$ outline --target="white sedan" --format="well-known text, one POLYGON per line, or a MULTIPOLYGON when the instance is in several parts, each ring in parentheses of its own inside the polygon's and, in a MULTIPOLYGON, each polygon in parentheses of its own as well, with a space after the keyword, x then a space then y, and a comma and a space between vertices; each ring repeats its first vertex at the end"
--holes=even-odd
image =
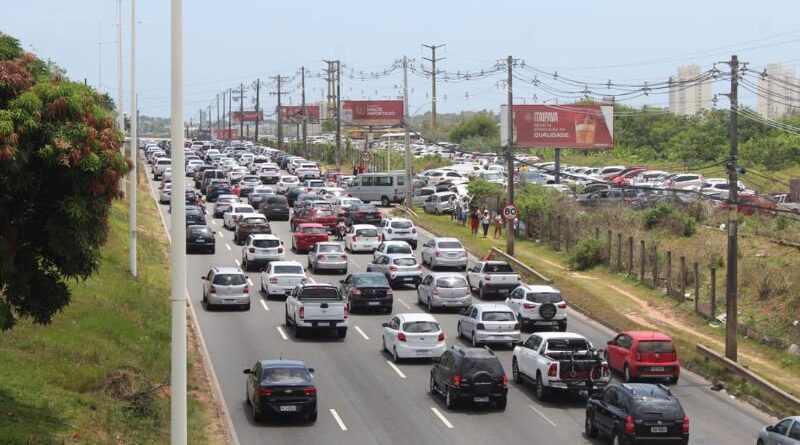
POLYGON ((307 277, 306 272, 301 264, 295 261, 274 261, 269 263, 267 267, 261 274, 260 290, 269 298, 275 296, 288 296, 296 286, 307 282, 307 277))
POLYGON ((433 358, 440 357, 446 350, 445 335, 438 322, 432 315, 425 313, 402 313, 396 315, 387 323, 383 323, 383 332, 382 337, 383 349, 391 354, 395 362, 402 358, 433 358))
POLYGON ((345 249, 353 253, 360 251, 374 252, 380 244, 381 240, 380 236, 377 231, 377 229, 374 225, 364 224, 355 224, 351 226, 350 230, 345 237, 345 249))

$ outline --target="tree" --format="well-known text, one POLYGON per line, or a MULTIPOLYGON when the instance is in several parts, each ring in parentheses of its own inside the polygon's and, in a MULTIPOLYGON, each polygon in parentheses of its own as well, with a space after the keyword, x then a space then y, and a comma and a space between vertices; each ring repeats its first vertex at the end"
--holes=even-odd
POLYGON ((451 142, 459 143, 469 138, 478 137, 499 141, 499 131, 496 120, 490 115, 482 113, 469 119, 458 125, 450 131, 449 137, 451 142))
POLYGON ((120 152, 122 137, 115 127, 114 116, 107 99, 85 85, 64 79, 59 70, 51 72, 45 63, 21 49, 18 40, 0 32, 0 329, 11 329, 18 319, 28 317, 38 324, 48 324, 55 314, 69 304, 70 292, 66 282, 70 279, 86 279, 97 270, 100 259, 99 250, 107 238, 109 213, 112 201, 120 196, 119 179, 128 172, 129 166, 120 152))

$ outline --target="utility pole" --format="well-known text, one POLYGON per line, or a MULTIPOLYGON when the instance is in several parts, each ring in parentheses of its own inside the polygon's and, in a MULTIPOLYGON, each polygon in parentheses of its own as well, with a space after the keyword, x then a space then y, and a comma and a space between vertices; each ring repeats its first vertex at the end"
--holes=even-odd
POLYGON ((731 70, 731 90, 729 95, 730 103, 730 146, 729 159, 727 165, 729 184, 727 234, 727 263, 726 286, 726 340, 725 355, 729 360, 737 361, 738 349, 737 339, 738 321, 738 263, 737 190, 738 179, 737 174, 738 139, 737 135, 738 115, 738 86, 739 64, 738 57, 734 54, 729 63, 731 70))
POLYGON ((130 82, 131 104, 131 112, 130 140, 129 144, 131 165, 129 184, 129 232, 130 236, 129 259, 130 262, 129 267, 130 272, 133 277, 137 276, 137 213, 138 155, 138 122, 139 116, 137 107, 136 84, 136 15, 135 0, 131 0, 131 67, 130 82))
POLYGON ((410 133, 410 126, 408 122, 409 116, 408 89, 408 68, 407 57, 403 56, 403 91, 404 103, 403 126, 405 130, 404 145, 405 143, 405 158, 404 160, 406 177, 405 180, 405 203, 407 208, 413 209, 413 203, 412 199, 413 191, 413 177, 411 156, 410 133))
POLYGON ((244 140, 244 94, 243 83, 240 83, 240 92, 239 96, 240 108, 240 113, 239 117, 240 123, 240 140, 244 140))
POLYGON ((436 105, 436 77, 437 73, 436 66, 436 62, 445 59, 436 57, 436 49, 445 46, 445 44, 440 45, 421 45, 431 50, 431 57, 422 59, 431 62, 432 67, 430 72, 432 83, 431 106, 432 111, 431 126, 432 131, 435 132, 437 127, 437 123, 436 118, 437 114, 436 105))
POLYGON ((341 82, 341 64, 339 60, 336 60, 336 152, 335 154, 337 171, 341 172, 341 96, 340 92, 341 82))
MULTIPOLYGON (((220 129, 222 130, 226 125, 225 126, 226 114, 227 92, 223 90, 222 107, 223 107, 222 114, 222 121, 220 129)), ((221 138, 224 139, 226 138, 221 138)))
POLYGON ((203 118, 203 110, 201 109, 199 109, 199 124, 198 131, 201 132, 202 132, 203 118))
MULTIPOLYGON (((216 128, 218 132, 220 129, 220 98, 218 92, 216 96, 217 103, 216 108, 217 113, 216 124, 216 128)), ((214 135, 212 133, 212 140, 214 135)))
MULTIPOLYGON (((509 204, 514 204, 514 174, 513 151, 513 89, 512 85, 513 77, 513 65, 514 61, 512 56, 508 56, 507 61, 508 77, 507 81, 508 97, 508 103, 507 107, 508 111, 508 119, 507 123, 508 127, 508 137, 506 149, 507 171, 507 195, 509 204)), ((514 220, 510 218, 507 222, 507 242, 506 251, 508 255, 514 255, 514 220)))
POLYGON ((305 71, 304 67, 301 67, 301 100, 302 122, 302 148, 304 156, 308 157, 307 136, 307 114, 305 94, 305 71))
POLYGON ((281 101, 282 95, 287 93, 281 91, 281 86, 282 82, 288 80, 288 77, 283 77, 279 75, 272 77, 277 83, 277 92, 269 93, 277 96, 277 109, 278 125, 277 132, 278 144, 277 148, 280 150, 283 146, 283 117, 281 111, 281 101))
POLYGON ((228 93, 228 140, 232 140, 232 90, 233 89, 229 88, 228 93))
POLYGON ((211 116, 212 116, 211 111, 212 106, 210 104, 207 108, 207 129, 211 134, 212 132, 212 139, 213 137, 212 127, 212 123, 211 116))
POLYGON ((259 113, 260 105, 259 100, 260 102, 260 79, 257 79, 256 84, 256 100, 255 109, 256 113, 255 134, 255 143, 258 144, 259 130, 259 122, 260 118, 259 113))
MULTIPOLYGON (((118 97, 118 127, 123 134, 125 133, 124 120, 123 81, 122 41, 122 31, 121 27, 122 15, 122 0, 117 0, 117 11, 118 15, 117 30, 117 75, 118 97)), ((121 150, 124 156, 124 145, 122 143, 121 150)))

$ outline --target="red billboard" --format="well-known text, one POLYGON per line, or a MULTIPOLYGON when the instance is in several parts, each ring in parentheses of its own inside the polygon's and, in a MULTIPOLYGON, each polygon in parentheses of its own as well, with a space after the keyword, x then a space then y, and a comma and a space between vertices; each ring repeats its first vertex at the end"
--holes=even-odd
POLYGON ((342 119, 346 124, 368 126, 396 126, 402 124, 404 105, 403 100, 357 100, 353 101, 343 101, 342 106, 342 119))
MULTIPOLYGON (((287 106, 281 106, 280 110, 282 119, 289 121, 302 122, 303 118, 303 107, 299 105, 289 105, 287 106)), ((321 109, 320 105, 305 105, 306 115, 306 121, 319 121, 321 116, 321 109)))
POLYGON ((214 129, 213 134, 215 139, 228 140, 237 138, 238 129, 231 129, 230 131, 226 129, 214 129))
MULTIPOLYGON (((608 149, 614 146, 613 106, 599 105, 513 105, 514 142, 515 146, 527 148, 566 148, 589 149, 608 149)), ((503 107, 501 129, 505 130, 507 126, 507 107, 503 107)))
POLYGON ((251 111, 242 111, 244 112, 236 111, 232 112, 232 122, 259 122, 263 121, 263 111, 259 110, 258 112, 253 110, 251 111))

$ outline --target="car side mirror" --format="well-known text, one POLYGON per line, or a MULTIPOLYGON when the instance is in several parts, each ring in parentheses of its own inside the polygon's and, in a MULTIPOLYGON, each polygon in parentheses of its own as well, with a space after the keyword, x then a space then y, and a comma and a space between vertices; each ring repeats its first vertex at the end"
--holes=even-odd
POLYGON ((462 309, 459 313, 459 314, 464 315, 468 314, 467 313, 467 309, 465 308, 466 309, 462 309))
POLYGON ((770 425, 765 428, 765 430, 768 432, 773 432, 774 430, 774 426, 770 425))
POLYGON ((343 280, 339 280, 340 285, 341 284, 345 284, 345 281, 343 280))
POLYGON ((609 340, 605 343, 609 346, 611 346, 615 343, 614 342, 613 340, 609 340))
POLYGON ((386 328, 386 326, 387 328, 389 324, 387 323, 382 323, 382 327, 386 328))
POLYGON ((203 276, 201 276, 201 280, 206 280, 207 279, 205 275, 203 276))
POLYGON ((252 374, 252 371, 249 369, 244 369, 243 372, 243 374, 252 374))
POLYGON ((313 368, 308 368, 308 372, 313 374, 315 371, 315 369, 313 368))
POLYGON ((523 346, 524 342, 521 340, 516 342, 515 341, 515 346, 521 346, 519 347, 523 346))

